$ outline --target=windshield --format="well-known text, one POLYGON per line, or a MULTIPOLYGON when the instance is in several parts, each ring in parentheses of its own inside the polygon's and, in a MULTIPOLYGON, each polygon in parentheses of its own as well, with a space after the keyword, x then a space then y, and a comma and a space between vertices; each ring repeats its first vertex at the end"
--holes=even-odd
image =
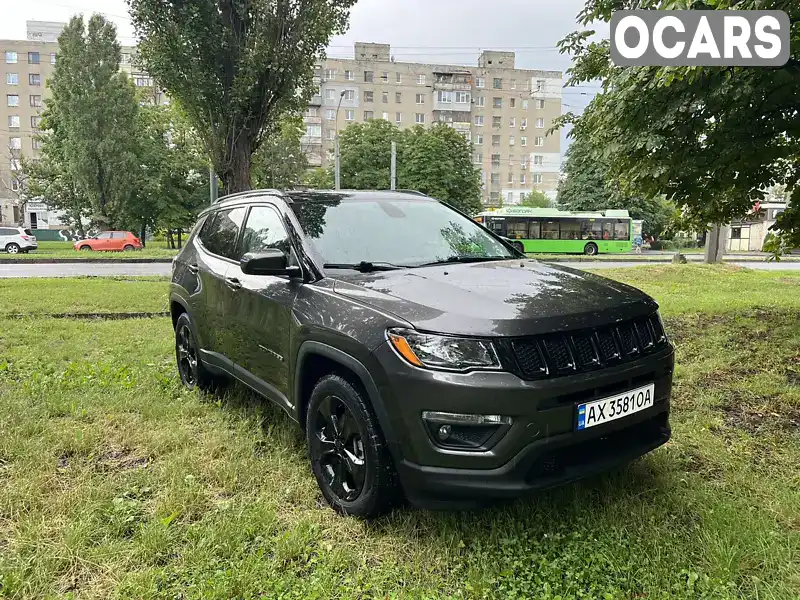
POLYGON ((438 202, 427 199, 414 200, 365 197, 343 201, 317 201, 295 202, 292 206, 307 236, 326 264, 356 264, 364 261, 402 266, 418 266, 457 258, 514 258, 514 254, 474 222, 438 202))

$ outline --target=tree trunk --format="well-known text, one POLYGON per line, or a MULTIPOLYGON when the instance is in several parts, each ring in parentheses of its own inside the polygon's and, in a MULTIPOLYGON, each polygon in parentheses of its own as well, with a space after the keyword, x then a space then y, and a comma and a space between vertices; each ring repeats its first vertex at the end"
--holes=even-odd
POLYGON ((172 229, 167 229, 167 233, 166 233, 168 249, 174 249, 174 244, 172 234, 172 229))
POLYGON ((180 249, 182 248, 182 228, 178 228, 177 233, 177 248, 180 249))
POLYGON ((249 136, 246 131, 242 131, 238 135, 232 145, 231 151, 226 154, 225 159, 227 167, 221 174, 225 195, 251 190, 251 166, 252 148, 249 136))
POLYGON ((141 225, 140 235, 140 239, 142 244, 142 247, 145 248, 146 246, 146 223, 143 222, 141 225))
POLYGON ((705 258, 705 263, 709 264, 722 263, 727 241, 728 227, 721 224, 713 224, 706 237, 705 258))

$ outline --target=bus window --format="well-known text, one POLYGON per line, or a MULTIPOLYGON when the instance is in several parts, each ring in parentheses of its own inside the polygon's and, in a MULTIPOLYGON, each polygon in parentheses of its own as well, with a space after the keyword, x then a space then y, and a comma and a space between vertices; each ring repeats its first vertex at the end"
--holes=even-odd
POLYGON ((583 220, 581 223, 581 239, 587 240, 588 239, 602 239, 602 226, 600 221, 594 220, 583 220))
POLYGON ((580 239, 581 232, 580 221, 573 219, 563 219, 560 224, 560 240, 575 240, 580 239))
POLYGON ((505 235, 505 228, 503 219, 493 218, 488 219, 487 227, 496 234, 503 236, 505 235))
POLYGON ((541 239, 541 222, 537 220, 530 220, 529 225, 529 239, 541 239))
POLYGON ((610 240, 614 238, 614 221, 604 221, 603 224, 603 235, 602 240, 610 240))
POLYGON ((528 235, 528 219, 508 219, 506 225, 506 237, 513 239, 527 239, 528 235))
POLYGON ((629 221, 623 220, 618 220, 615 225, 615 232, 614 239, 619 240, 624 240, 626 241, 630 239, 629 228, 629 221))
POLYGON ((559 223, 556 221, 546 221, 542 223, 542 239, 546 239, 555 240, 559 238, 559 223))

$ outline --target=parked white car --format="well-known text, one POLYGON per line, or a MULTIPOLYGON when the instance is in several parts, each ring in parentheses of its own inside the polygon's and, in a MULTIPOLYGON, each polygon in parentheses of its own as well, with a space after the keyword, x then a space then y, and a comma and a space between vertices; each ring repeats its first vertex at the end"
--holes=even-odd
POLYGON ((27 253, 28 251, 37 249, 38 245, 35 237, 30 230, 20 227, 0 227, 0 249, 10 254, 17 254, 21 252, 27 253))

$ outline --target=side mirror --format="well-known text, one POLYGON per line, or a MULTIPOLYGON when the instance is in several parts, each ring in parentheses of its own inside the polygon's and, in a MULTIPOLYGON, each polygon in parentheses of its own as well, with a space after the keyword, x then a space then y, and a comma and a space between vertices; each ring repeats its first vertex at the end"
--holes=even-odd
POLYGON ((288 256, 282 251, 278 249, 267 249, 258 253, 248 253, 243 256, 240 261, 240 265, 242 272, 249 275, 272 276, 280 276, 299 277, 301 274, 300 266, 288 265, 288 256))

